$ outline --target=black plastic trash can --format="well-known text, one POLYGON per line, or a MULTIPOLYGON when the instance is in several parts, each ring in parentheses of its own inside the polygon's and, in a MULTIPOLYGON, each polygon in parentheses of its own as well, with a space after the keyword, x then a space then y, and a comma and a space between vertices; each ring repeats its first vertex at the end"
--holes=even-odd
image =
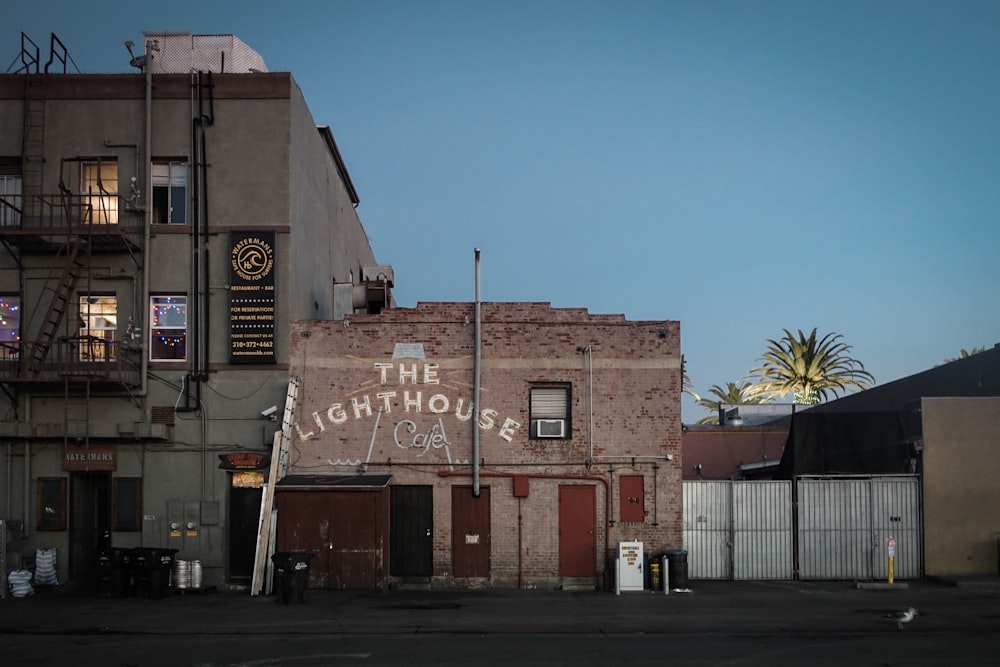
POLYGON ((272 557, 274 568, 277 598, 279 604, 287 604, 294 603, 304 604, 304 593, 308 586, 309 570, 309 563, 313 554, 305 552, 277 552, 272 557))
POLYGON ((690 586, 688 585, 687 550, 668 550, 663 553, 667 558, 667 581, 671 590, 678 589, 686 589, 690 586))
POLYGON ((97 594, 104 599, 115 596, 115 572, 118 568, 119 560, 120 562, 119 550, 108 547, 103 547, 97 550, 97 594))
POLYGON ((131 558, 136 594, 143 597, 156 598, 164 597, 169 591, 171 569, 177 549, 153 548, 136 548, 132 550, 131 558))

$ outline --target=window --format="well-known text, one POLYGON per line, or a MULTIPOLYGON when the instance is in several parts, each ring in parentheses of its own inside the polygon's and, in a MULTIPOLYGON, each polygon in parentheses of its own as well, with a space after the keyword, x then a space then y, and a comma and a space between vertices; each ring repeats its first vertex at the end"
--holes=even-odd
POLYGON ((82 295, 79 299, 79 308, 81 325, 80 332, 80 345, 79 356, 81 361, 101 361, 117 359, 117 347, 115 343, 117 336, 117 298, 113 296, 82 295))
POLYGON ((19 334, 20 326, 20 297, 13 295, 0 295, 0 361, 9 361, 18 359, 20 338, 19 334))
POLYGON ((187 210, 187 164, 182 162, 153 163, 151 172, 152 187, 153 222, 160 224, 184 224, 188 222, 186 214, 187 210))
POLYGON ((532 387, 530 391, 530 439, 567 439, 571 437, 569 416, 570 394, 570 387, 567 383, 559 385, 548 385, 532 387))
POLYGON ((150 361, 184 361, 186 357, 187 301, 186 296, 152 296, 150 300, 150 361))
POLYGON ((37 482, 37 531, 66 531, 67 519, 67 480, 64 476, 60 478, 39 478, 37 482))
POLYGON ((112 482, 113 510, 112 524, 115 531, 142 531, 142 478, 114 478, 112 482))
POLYGON ((22 198, 22 179, 20 175, 4 175, 0 172, 0 226, 18 226, 21 220, 22 198))
POLYGON ((93 224, 116 224, 118 220, 118 164, 112 161, 84 162, 81 167, 82 182, 81 186, 83 210, 83 219, 93 224))

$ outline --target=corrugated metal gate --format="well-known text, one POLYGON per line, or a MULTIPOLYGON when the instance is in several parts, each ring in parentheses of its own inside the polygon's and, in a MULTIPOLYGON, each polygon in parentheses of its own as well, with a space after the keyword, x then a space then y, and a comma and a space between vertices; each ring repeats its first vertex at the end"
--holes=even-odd
POLYGON ((793 547, 791 483, 787 481, 705 481, 683 483, 683 541, 688 554, 689 577, 695 579, 792 579, 793 547))
POLYGON ((895 538, 894 577, 901 579, 919 578, 922 571, 921 520, 918 477, 913 476, 861 478, 802 478, 797 481, 798 511, 799 579, 854 579, 861 580, 886 579, 888 575, 888 538, 895 538))
POLYGON ((901 579, 918 578, 922 573, 919 480, 916 476, 889 477, 851 477, 802 478, 795 480, 798 499, 797 528, 793 520, 792 482, 786 481, 700 481, 683 483, 683 541, 688 554, 689 577, 693 579, 793 579, 797 568, 799 579, 873 580, 887 578, 887 540, 895 538, 894 577, 901 579), (798 569, 793 545, 798 545, 798 569))

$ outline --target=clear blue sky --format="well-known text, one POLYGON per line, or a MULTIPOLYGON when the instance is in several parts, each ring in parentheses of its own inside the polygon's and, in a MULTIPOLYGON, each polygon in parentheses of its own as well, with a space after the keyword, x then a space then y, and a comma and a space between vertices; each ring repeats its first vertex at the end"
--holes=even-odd
MULTIPOLYGON (((0 68, 15 62, 22 30, 44 48, 55 31, 82 72, 131 72, 123 41, 141 42, 144 29, 234 34, 260 54, 271 71, 292 71, 319 125, 331 125, 361 198, 360 213, 380 262, 395 266, 397 300, 404 307, 423 301, 474 300, 474 247, 482 248, 481 285, 483 301, 541 301, 634 319, 679 319, 683 349, 696 390, 740 380, 782 328, 838 332, 880 384, 925 370, 966 349, 1000 343, 1000 3, 995 0, 741 1, 548 0, 186 1, 155 3, 42 0, 7 4, 0 34, 0 68)), ((693 421, 707 413, 685 398, 684 420, 693 421)))

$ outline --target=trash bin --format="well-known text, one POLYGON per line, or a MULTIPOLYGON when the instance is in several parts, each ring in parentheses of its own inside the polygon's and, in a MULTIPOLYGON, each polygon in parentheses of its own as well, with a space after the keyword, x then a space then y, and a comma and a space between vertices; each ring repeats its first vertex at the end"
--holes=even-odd
POLYGON ((119 567, 120 561, 120 550, 109 547, 102 547, 97 550, 96 566, 97 578, 97 589, 99 597, 111 597, 115 596, 116 586, 116 571, 119 567))
POLYGON ((165 596, 169 589, 171 567, 178 549, 150 548, 137 548, 132 550, 132 569, 134 574, 136 594, 140 596, 152 598, 160 598, 165 596))
POLYGON ((669 586, 672 590, 688 588, 687 554, 687 550, 668 550, 663 553, 667 559, 667 570, 669 586))
POLYGON ((304 593, 308 585, 309 563, 314 554, 304 552, 277 552, 272 556, 275 572, 277 599, 280 604, 289 604, 293 602, 304 604, 304 593))

